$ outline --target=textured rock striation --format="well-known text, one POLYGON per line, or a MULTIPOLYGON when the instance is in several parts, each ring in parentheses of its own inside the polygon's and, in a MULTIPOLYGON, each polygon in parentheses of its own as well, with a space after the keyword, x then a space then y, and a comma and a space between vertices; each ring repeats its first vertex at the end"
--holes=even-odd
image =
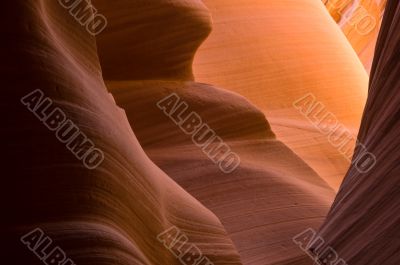
POLYGON ((366 264, 377 265, 397 265, 400 261, 398 253, 400 246, 399 240, 400 232, 398 228, 399 218, 399 190, 398 177, 400 173, 399 154, 399 138, 400 124, 399 115, 400 97, 398 88, 400 67, 399 53, 400 37, 399 33, 400 3, 395 0, 389 0, 387 4, 378 41, 372 69, 368 100, 366 106, 359 135, 359 139, 365 143, 367 147, 377 158, 377 164, 372 170, 365 174, 361 174, 352 167, 348 172, 327 218, 320 231, 320 236, 326 241, 326 245, 331 247, 350 265, 362 265, 366 264))

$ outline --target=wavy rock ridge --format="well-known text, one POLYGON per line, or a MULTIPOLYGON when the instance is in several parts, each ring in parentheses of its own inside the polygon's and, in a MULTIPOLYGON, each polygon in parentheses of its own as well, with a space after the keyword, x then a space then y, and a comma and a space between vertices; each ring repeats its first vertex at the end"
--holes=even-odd
POLYGON ((115 80, 172 79, 193 79, 192 68, 192 63, 195 51, 211 30, 211 22, 209 13, 206 7, 199 1, 176 0, 172 1, 159 0, 153 1, 129 1, 121 0, 112 2, 100 0, 95 0, 95 4, 98 9, 103 11, 108 19, 107 30, 97 37, 99 54, 102 64, 103 75, 105 79, 115 80))
POLYGON ((15 23, 0 30, 5 40, 1 42, 2 68, 6 90, 3 95, 7 100, 1 102, 3 125, 1 136, 8 140, 4 151, 8 154, 3 167, 10 177, 4 179, 6 189, 2 194, 2 202, 10 202, 4 209, 8 214, 3 222, 4 241, 7 248, 5 260, 10 264, 42 264, 39 258, 20 242, 20 237, 37 227, 42 229, 76 264, 181 264, 179 260, 157 240, 157 235, 173 225, 178 226, 201 250, 214 264, 241 264, 237 253, 219 220, 207 209, 180 187, 147 158, 131 129, 124 112, 117 106, 104 86, 96 51, 95 40, 56 0, 35 1, 6 1, 4 8, 8 13, 0 18, 5 25, 9 20, 15 23), (35 89, 41 89, 106 155, 101 166, 93 170, 87 169, 27 108, 21 104, 20 99, 35 89))
MULTIPOLYGON (((191 74, 176 73, 174 82, 165 76, 127 76, 125 81, 105 75, 107 86, 120 106, 126 110, 131 125, 147 155, 173 179, 215 214, 221 221, 234 243, 244 264, 290 264, 294 262, 298 264, 310 264, 309 258, 293 244, 291 239, 298 227, 318 227, 333 196, 333 192, 318 175, 287 147, 277 140, 262 112, 238 95, 212 86, 191 81, 191 74), (180 128, 157 107, 157 102, 174 92, 187 104, 189 109, 196 112, 201 118, 240 158, 240 166, 230 174, 224 174, 180 128)), ((129 48, 135 46, 139 38, 152 39, 151 34, 161 34, 168 31, 168 43, 179 43, 183 29, 174 25, 152 24, 155 28, 143 36, 127 37, 122 29, 138 27, 134 16, 130 21, 124 17, 124 9, 117 8, 106 1, 97 1, 99 10, 116 21, 110 21, 111 26, 98 38, 102 67, 107 68, 108 60, 101 57, 105 53, 107 58, 120 57, 125 56, 128 63, 121 62, 117 67, 123 72, 134 72, 130 62, 134 58, 124 52, 129 48), (117 51, 110 43, 113 38, 126 40, 117 51)), ((138 3, 130 1, 119 1, 124 2, 126 9, 135 9, 138 3)), ((208 28, 209 20, 203 19, 204 25, 199 25, 199 30, 208 28)), ((187 35, 194 37, 190 32, 198 30, 191 27, 186 27, 187 35)), ((151 60, 152 53, 142 55, 144 61, 151 60)), ((161 70, 166 71, 175 66, 165 64, 161 70)), ((200 44, 204 39, 198 38, 190 40, 200 44)), ((203 10, 203 6, 193 5, 190 8, 203 10)), ((153 13, 149 13, 147 18, 152 22, 153 13)), ((193 46, 190 54, 194 54, 197 47, 193 46)), ((164 55, 177 56, 173 52, 164 55)), ((154 68, 153 72, 158 73, 159 68, 154 68)), ((182 12, 177 7, 174 12, 182 12)), ((148 5, 157 7, 158 3, 148 5)), ((201 13, 193 10, 189 13, 201 13)), ((142 12, 139 17, 146 17, 142 12)))

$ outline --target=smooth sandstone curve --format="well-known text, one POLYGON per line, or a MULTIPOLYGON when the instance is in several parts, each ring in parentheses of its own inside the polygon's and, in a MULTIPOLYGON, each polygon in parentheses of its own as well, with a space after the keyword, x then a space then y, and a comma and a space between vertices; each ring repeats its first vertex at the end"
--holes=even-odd
MULTIPOLYGON (((317 174, 289 149, 274 137, 268 122, 260 111, 247 101, 238 95, 209 85, 191 82, 188 77, 186 82, 180 81, 182 75, 178 73, 175 81, 158 80, 157 74, 151 77, 145 76, 118 81, 106 77, 108 89, 112 92, 118 104, 127 111, 130 123, 141 144, 151 159, 191 194, 217 215, 233 240, 244 264, 311 264, 309 258, 291 241, 298 227, 318 227, 325 213, 334 193, 317 174), (202 119, 210 127, 239 155, 241 163, 238 169, 230 174, 224 174, 183 131, 166 116, 157 106, 157 102, 172 93, 177 93, 202 119), (154 79, 140 81, 136 79, 154 79)), ((101 54, 120 52, 129 62, 130 54, 123 54, 126 48, 115 50, 102 42, 114 34, 123 36, 122 29, 111 27, 106 29, 104 36, 98 39, 101 63, 106 69, 108 61, 101 58, 101 54)), ((99 9, 105 14, 121 20, 124 16, 117 15, 123 10, 100 2, 99 9)), ((170 25, 170 43, 179 42, 179 36, 174 35, 174 25, 170 25)), ((134 18, 130 21, 124 20, 124 27, 140 27, 134 18)), ((136 1, 123 1, 126 5, 125 9, 134 10, 136 1)), ((117 66, 124 71, 132 71, 130 64, 121 64, 117 66)), ((124 36, 133 43, 122 43, 135 48, 137 39, 124 36)), ((188 33, 194 29, 187 26, 188 33)), ((121 22, 111 22, 118 26, 121 22)), ((174 65, 164 65, 172 69, 174 65)), ((200 43, 203 39, 193 40, 200 43)), ((195 54, 195 49, 190 52, 195 54)))
POLYGON ((194 73, 197 81, 211 84, 234 91, 244 96, 264 112, 278 138, 297 154, 334 188, 338 188, 351 162, 329 143, 327 136, 322 134, 301 114, 293 106, 294 102, 308 93, 315 95, 316 99, 324 104, 327 111, 332 112, 340 122, 356 137, 367 93, 368 77, 354 50, 320 0, 300 0, 294 1, 284 0, 203 0, 213 16, 213 31, 197 52, 194 62, 194 73))
MULTIPOLYGON (((11 0, 4 3, 7 14, 0 17, 4 25, 12 21, 8 27, 2 27, 1 34, 4 38, 1 43, 3 83, 6 88, 2 95, 6 98, 0 104, 3 121, 1 135, 7 142, 4 150, 3 169, 7 176, 3 180, 4 190, 1 201, 7 204, 2 208, 7 214, 2 222, 2 239, 6 248, 4 261, 9 264, 44 264, 41 260, 21 242, 20 237, 37 228, 42 229, 53 241, 54 246, 58 246, 77 264, 131 265, 136 264, 150 265, 181 264, 180 260, 157 239, 157 235, 174 225, 178 227, 214 264, 241 264, 237 251, 217 217, 173 181, 146 156, 130 127, 124 111, 118 107, 104 85, 98 60, 95 39, 55 0, 27 1, 11 0), (21 98, 38 88, 70 119, 104 152, 104 160, 99 167, 89 170, 56 138, 54 130, 50 130, 21 102, 21 98)), ((173 245, 173 251, 178 252, 178 245, 173 245)))
POLYGON ((192 64, 194 53, 203 40, 207 37, 211 29, 211 22, 209 12, 200 0, 154 0, 150 1, 144 0, 119 0, 115 1, 95 0, 94 5, 105 14, 108 20, 107 30, 97 36, 98 47, 104 78, 110 80, 177 79, 184 80, 193 79, 192 64))
MULTIPOLYGON (((333 190, 308 166, 288 148, 275 138, 263 113, 242 97, 234 93, 205 84, 190 82, 181 82, 149 81, 126 81, 122 82, 108 81, 107 86, 112 92, 118 104, 125 109, 131 125, 148 156, 162 169, 187 191, 214 213, 221 221, 234 243, 241 257, 243 264, 250 265, 294 264, 299 265, 311 264, 309 257, 292 242, 292 238, 298 233, 298 229, 317 228, 324 217, 334 194, 333 190), (189 119, 192 111, 201 118, 201 124, 208 126, 240 158, 240 164, 232 173, 226 173, 207 156, 208 151, 217 147, 219 142, 213 141, 208 145, 194 139, 202 138, 196 134, 191 134, 190 122, 183 122, 181 126, 177 125, 172 118, 179 122, 189 119), (179 96, 178 104, 187 103, 187 110, 182 112, 179 107, 169 116, 156 104, 173 93, 179 96)), ((199 134, 207 136, 206 130, 201 130, 199 134)))

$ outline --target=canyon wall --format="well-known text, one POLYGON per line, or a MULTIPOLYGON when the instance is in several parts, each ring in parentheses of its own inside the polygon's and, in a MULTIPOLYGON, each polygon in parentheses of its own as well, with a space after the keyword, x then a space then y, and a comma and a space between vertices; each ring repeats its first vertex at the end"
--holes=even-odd
MULTIPOLYGON (((351 167, 347 174, 328 216, 320 231, 320 235, 325 241, 325 246, 331 246, 347 264, 356 265, 370 264, 375 265, 395 265, 400 263, 399 248, 399 230, 397 226, 399 222, 399 190, 398 177, 400 173, 399 154, 399 137, 400 127, 399 114, 400 110, 399 81, 400 61, 398 52, 400 41, 399 29, 400 3, 395 0, 388 0, 372 68, 368 99, 363 117, 359 135, 359 139, 366 144, 368 150, 376 156, 377 162, 374 168, 364 175, 351 167)), ((360 153, 356 149, 356 154, 360 153)))

